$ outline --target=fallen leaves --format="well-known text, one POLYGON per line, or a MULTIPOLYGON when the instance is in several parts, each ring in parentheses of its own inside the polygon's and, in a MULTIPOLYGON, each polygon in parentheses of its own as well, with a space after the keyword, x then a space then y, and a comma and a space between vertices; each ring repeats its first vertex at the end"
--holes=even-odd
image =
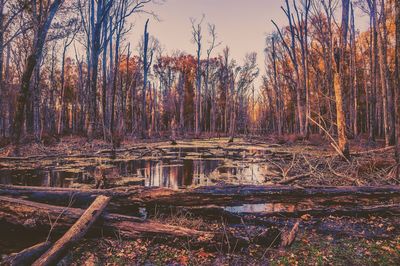
POLYGON ((309 214, 305 214, 301 216, 301 219, 304 221, 308 221, 312 219, 312 216, 309 214))

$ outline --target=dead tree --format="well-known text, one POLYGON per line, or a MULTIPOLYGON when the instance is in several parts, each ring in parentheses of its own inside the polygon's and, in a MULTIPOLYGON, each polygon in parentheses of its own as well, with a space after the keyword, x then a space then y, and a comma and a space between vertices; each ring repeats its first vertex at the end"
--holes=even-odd
POLYGON ((89 12, 90 16, 89 22, 88 24, 89 28, 88 33, 88 41, 87 46, 90 52, 88 58, 89 58, 88 73, 89 103, 89 123, 87 131, 89 140, 93 139, 96 128, 97 106, 97 94, 98 70, 99 58, 101 51, 101 38, 103 26, 103 21, 108 14, 113 4, 113 0, 102 0, 98 1, 90 0, 89 12))
POLYGON ((282 43, 289 56, 294 68, 296 84, 296 97, 298 125, 299 125, 300 134, 305 135, 306 131, 305 124, 306 116, 305 111, 304 96, 302 92, 302 89, 300 77, 299 65, 297 57, 296 44, 296 33, 293 16, 288 0, 286 0, 286 9, 282 7, 282 9, 287 17, 289 24, 289 29, 291 38, 290 41, 291 41, 290 46, 287 42, 282 32, 275 22, 272 19, 272 22, 276 28, 279 35, 282 43))
POLYGON ((396 161, 398 165, 397 170, 397 177, 400 177, 400 2, 395 0, 395 23, 396 27, 395 40, 395 45, 396 49, 395 54, 395 70, 396 84, 397 88, 395 89, 396 99, 396 109, 395 107, 396 115, 396 132, 397 136, 396 141, 396 161))
POLYGON ((353 98, 350 104, 352 108, 350 112, 351 113, 352 125, 353 135, 357 136, 359 132, 358 125, 358 90, 357 67, 357 58, 356 39, 355 20, 353 3, 351 3, 351 16, 350 25, 351 23, 350 32, 350 38, 351 60, 350 64, 351 72, 351 78, 352 96, 353 98))
POLYGON ((283 98, 282 92, 279 87, 278 85, 278 81, 277 76, 278 76, 277 69, 277 60, 276 45, 275 36, 272 36, 271 41, 272 45, 272 49, 271 53, 273 70, 273 81, 275 93, 276 109, 277 126, 278 136, 281 136, 283 133, 283 107, 284 109, 283 103, 282 96, 283 98))
MULTIPOLYGON (((214 49, 220 45, 222 43, 216 43, 217 36, 215 26, 214 24, 209 24, 208 26, 209 30, 209 34, 211 38, 209 42, 209 47, 207 50, 206 70, 204 84, 205 82, 205 92, 204 90, 205 98, 205 107, 208 107, 207 102, 209 98, 208 94, 210 78, 209 79, 210 73, 210 58, 212 53, 214 49)), ((210 119, 210 124, 209 128, 211 132, 212 124, 212 119, 210 119)), ((207 119, 204 119, 205 127, 207 126, 206 123, 207 119)))
POLYGON ((344 105, 343 94, 345 82, 344 80, 345 70, 345 55, 347 43, 348 28, 349 16, 349 0, 342 0, 342 14, 341 31, 340 42, 339 46, 335 48, 335 61, 336 61, 334 82, 335 96, 336 100, 337 120, 338 136, 339 148, 342 153, 346 158, 349 157, 350 153, 348 141, 346 133, 346 119, 344 111, 344 105))
POLYGON ((370 71, 370 80, 371 86, 369 94, 369 105, 370 107, 368 111, 369 113, 369 137, 370 141, 375 141, 376 129, 377 129, 376 120, 376 107, 377 105, 376 100, 378 81, 378 40, 377 9, 377 5, 376 0, 367 0, 369 10, 370 22, 370 43, 369 47, 370 71))
POLYGON ((384 130, 385 138, 385 142, 386 146, 390 146, 394 144, 395 138, 394 122, 393 109, 393 101, 392 88, 390 80, 390 72, 387 57, 387 39, 388 33, 386 23, 387 23, 386 19, 385 0, 381 0, 381 9, 379 23, 381 30, 379 34, 378 40, 379 60, 379 65, 382 97, 383 105, 384 130))
POLYGON ((302 0, 302 9, 300 13, 297 7, 296 2, 297 1, 293 1, 294 8, 296 13, 297 22, 293 19, 294 25, 295 35, 299 41, 301 53, 302 77, 302 82, 301 101, 303 105, 305 105, 303 113, 305 116, 303 123, 304 123, 304 127, 301 133, 304 137, 308 135, 308 121, 307 116, 311 116, 311 107, 309 99, 310 98, 309 77, 308 56, 309 52, 308 43, 308 23, 311 4, 311 0, 302 0))
POLYGON ((201 113, 201 81, 202 83, 201 76, 201 61, 202 37, 202 23, 204 19, 204 14, 203 16, 199 23, 196 24, 196 20, 195 19, 191 19, 192 27, 192 41, 196 44, 197 48, 197 57, 196 80, 196 89, 195 110, 195 136, 198 137, 200 136, 201 128, 200 129, 201 113))
POLYGON ((143 41, 143 78, 142 99, 142 126, 141 130, 142 138, 146 138, 147 136, 147 124, 146 103, 146 94, 148 79, 148 74, 152 63, 153 55, 154 51, 151 49, 149 49, 149 34, 147 30, 148 29, 148 25, 149 19, 148 19, 145 24, 144 34, 143 41))
POLYGON ((33 23, 35 26, 34 30, 35 34, 33 41, 32 49, 30 55, 28 56, 21 80, 20 93, 17 102, 17 108, 14 121, 14 143, 18 146, 20 140, 24 118, 25 108, 29 99, 29 89, 33 72, 39 63, 48 33, 54 17, 65 0, 55 0, 47 5, 43 3, 43 0, 40 0, 39 3, 33 2, 32 8, 33 14, 33 23))
POLYGON ((65 91, 64 93, 65 87, 65 62, 67 50, 74 40, 76 35, 78 32, 79 28, 77 23, 75 29, 73 29, 72 34, 68 33, 63 42, 62 58, 61 63, 61 71, 60 75, 61 79, 60 103, 57 126, 57 134, 61 134, 62 128, 63 119, 64 105, 64 97, 65 91))
POLYGON ((334 83, 333 79, 334 75, 333 70, 333 52, 334 54, 333 47, 333 29, 332 24, 333 26, 336 4, 337 2, 334 0, 322 0, 321 3, 323 7, 324 12, 327 19, 327 51, 324 57, 324 59, 326 70, 326 84, 328 89, 328 93, 329 97, 327 102, 329 110, 329 115, 331 127, 329 128, 333 129, 335 108, 335 103, 330 100, 334 98, 334 83))

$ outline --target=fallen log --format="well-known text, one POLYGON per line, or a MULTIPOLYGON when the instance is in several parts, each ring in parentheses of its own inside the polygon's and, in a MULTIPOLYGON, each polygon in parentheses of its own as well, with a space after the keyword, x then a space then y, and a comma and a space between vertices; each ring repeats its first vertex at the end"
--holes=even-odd
MULTIPOLYGON (((19 199, 4 197, 0 196, 0 221, 5 222, 9 224, 20 225, 27 229, 33 229, 41 232, 48 233, 50 229, 56 234, 61 234, 67 231, 84 212, 82 209, 54 206, 41 203, 37 203, 19 199), (52 228, 50 225, 50 220, 53 224, 52 228)), ((92 227, 89 231, 93 235, 103 235, 115 236, 115 234, 125 238, 152 237, 176 237, 185 238, 208 237, 209 233, 177 226, 173 226, 151 221, 145 221, 139 218, 123 215, 104 213, 92 227)))
POLYGON ((204 217, 217 220, 223 217, 229 221, 236 222, 242 219, 250 223, 257 222, 262 218, 282 217, 289 218, 300 218, 304 215, 309 215, 313 217, 346 216, 353 217, 368 217, 372 215, 377 216, 391 216, 400 214, 400 204, 390 204, 386 205, 378 205, 359 207, 329 207, 323 208, 317 207, 313 209, 304 209, 289 211, 280 211, 240 212, 229 211, 223 208, 214 206, 204 207, 185 208, 185 211, 189 212, 197 216, 204 217))
POLYGON ((78 220, 63 236, 52 245, 50 249, 46 251, 43 255, 32 264, 34 266, 45 266, 55 264, 58 262, 62 254, 69 248, 81 239, 86 233, 92 225, 98 218, 102 213, 105 208, 109 202, 111 198, 104 196, 98 196, 96 199, 86 211, 82 215, 78 220))
POLYGON ((28 266, 30 265, 37 259, 47 250, 51 247, 51 243, 50 241, 46 241, 25 249, 18 253, 9 256, 2 262, 1 263, 2 265, 19 266, 28 266))
MULTIPOLYGON (((149 238, 162 240, 179 238, 189 242, 193 248, 198 247, 206 247, 212 249, 221 239, 225 239, 226 235, 222 232, 206 232, 179 226, 175 226, 124 215, 103 213, 96 223, 94 223, 88 234, 91 236, 107 236, 127 239, 144 238, 149 238)), ((81 216, 84 210, 75 208, 68 208, 32 202, 24 200, 0 196, 0 222, 13 225, 20 226, 28 230, 33 230, 37 233, 46 234, 50 229, 50 221, 54 222, 51 228, 54 234, 62 234, 81 216)), ((236 245, 243 247, 248 246, 249 241, 246 237, 238 236, 228 233, 228 239, 236 245)))
POLYGON ((134 187, 127 189, 108 189, 104 190, 98 189, 81 189, 59 188, 35 187, 14 186, 0 185, 0 195, 21 198, 31 201, 42 203, 46 203, 59 206, 68 206, 80 208, 87 208, 93 201, 96 197, 101 195, 113 198, 106 210, 111 212, 126 213, 133 213, 138 212, 138 208, 141 203, 140 199, 133 199, 129 196, 135 195, 140 193, 140 187, 134 187))
POLYGON ((290 212, 280 211, 282 212, 269 212, 257 214, 256 213, 257 217, 284 217, 299 218, 304 215, 308 214, 314 217, 344 216, 359 217, 367 217, 372 215, 381 216, 391 216, 400 214, 400 204, 389 204, 387 205, 378 205, 362 207, 340 208, 328 208, 301 210, 290 212))
POLYGON ((31 187, 0 185, 0 195, 24 198, 31 201, 54 204, 64 206, 68 205, 72 199, 74 207, 86 207, 93 201, 96 196, 101 195, 112 197, 108 210, 120 213, 132 213, 140 207, 147 207, 156 205, 163 206, 203 206, 211 204, 217 206, 233 206, 248 203, 255 203, 278 202, 281 200, 313 198, 318 197, 329 198, 341 196, 350 196, 356 198, 372 198, 376 197, 391 198, 400 196, 400 186, 363 186, 323 187, 267 186, 257 186, 253 185, 241 186, 212 186, 181 190, 173 190, 165 188, 151 188, 136 186, 102 190, 91 189, 87 190, 83 189, 59 188, 31 187))

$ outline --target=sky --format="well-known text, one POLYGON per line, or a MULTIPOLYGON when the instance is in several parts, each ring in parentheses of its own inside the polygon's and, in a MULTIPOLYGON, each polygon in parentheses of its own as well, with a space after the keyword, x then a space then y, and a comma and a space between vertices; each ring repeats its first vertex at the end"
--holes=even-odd
MULTIPOLYGON (((167 0, 161 4, 150 4, 145 8, 154 12, 158 16, 160 21, 150 18, 149 27, 149 33, 157 38, 167 53, 171 55, 173 51, 179 50, 188 53, 195 54, 196 50, 196 46, 191 40, 191 25, 190 18, 194 18, 201 19, 202 15, 206 15, 203 28, 204 49, 202 54, 205 55, 208 36, 207 31, 207 23, 215 24, 218 37, 218 40, 223 43, 215 50, 213 55, 220 53, 224 47, 229 46, 233 57, 238 63, 242 63, 246 53, 255 52, 258 54, 258 62, 260 70, 260 76, 256 83, 256 87, 261 86, 261 76, 264 72, 264 51, 265 38, 267 34, 275 30, 271 20, 274 20, 279 26, 283 26, 287 25, 287 20, 283 12, 280 7, 284 4, 284 0, 167 0)), ((126 41, 136 44, 142 36, 145 22, 149 16, 143 14, 132 18, 132 21, 135 25, 126 41)))
MULTIPOLYGON (((274 29, 270 19, 273 19, 279 24, 284 25, 285 19, 280 9, 281 1, 276 0, 167 0, 162 4, 151 4, 146 8, 158 15, 160 22, 150 17, 149 28, 149 33, 157 38, 167 53, 171 54, 174 51, 179 50, 188 53, 195 54, 196 50, 196 46, 191 40, 191 25, 190 18, 195 18, 200 20, 203 14, 205 15, 203 26, 203 47, 204 45, 203 54, 205 56, 208 37, 207 27, 207 23, 211 23, 216 25, 217 41, 222 42, 220 46, 213 51, 213 55, 220 53, 224 47, 229 46, 231 50, 232 57, 241 64, 247 52, 257 52, 259 66, 262 74, 264 58, 263 52, 266 34, 274 29)), ((139 15, 131 20, 136 24, 127 40, 134 43, 138 42, 144 28, 144 24, 148 16, 144 15, 139 15)), ((256 83, 260 83, 260 78, 256 83)))

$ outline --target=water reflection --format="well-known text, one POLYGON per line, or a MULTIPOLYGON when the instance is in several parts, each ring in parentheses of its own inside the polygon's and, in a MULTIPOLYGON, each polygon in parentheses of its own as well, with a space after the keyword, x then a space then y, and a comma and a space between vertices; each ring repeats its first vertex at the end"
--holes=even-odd
MULTIPOLYGON (((138 185, 162 187, 167 187, 175 189, 183 187, 206 185, 211 185, 210 177, 221 162, 218 160, 187 160, 167 159, 165 160, 132 160, 128 161, 108 160, 103 160, 100 164, 106 168, 104 172, 109 184, 113 186, 122 185, 138 185), (133 179, 134 183, 128 182, 133 179)), ((29 186, 62 187, 69 187, 78 186, 84 184, 94 184, 96 176, 95 171, 98 166, 98 162, 93 162, 93 164, 82 168, 71 165, 69 169, 65 163, 61 168, 56 164, 53 166, 45 168, 27 169, 23 168, 19 169, 0 169, 0 184, 7 184, 29 186)))
POLYGON ((238 206, 226 206, 224 209, 229 212, 236 213, 261 213, 282 212, 293 212, 300 209, 305 209, 310 206, 292 204, 294 203, 263 203, 261 204, 245 204, 238 206))
MULTIPOLYGON (((257 184, 264 183, 270 169, 265 163, 254 163, 248 160, 243 160, 242 155, 237 158, 231 154, 239 152, 221 152, 217 150, 210 150, 204 147, 166 148, 160 153, 145 155, 139 159, 126 157, 108 158, 104 157, 82 158, 63 158, 52 160, 28 161, 0 164, 0 183, 27 186, 64 187, 93 187, 98 184, 99 179, 106 180, 101 187, 113 187, 135 185, 139 185, 151 187, 166 187, 175 189, 194 186, 205 186, 214 184, 218 182, 244 184, 257 184)), ((257 152, 248 151, 253 155, 257 152)))
MULTIPOLYGON (((134 167, 135 162, 130 162, 132 170, 136 169, 136 174, 144 179, 144 185, 148 187, 167 187, 175 189, 192 186, 209 185, 211 184, 210 176, 216 169, 220 161, 208 160, 203 161, 199 160, 190 160, 170 161, 144 161, 142 167, 134 167)), ((133 171, 130 173, 135 174, 133 171)))
POLYGON ((0 169, 0 184, 7 184, 27 186, 33 186, 56 187, 70 187, 74 180, 79 183, 90 183, 93 179, 85 173, 78 173, 63 171, 52 170, 34 169, 13 170, 7 169, 0 169))

